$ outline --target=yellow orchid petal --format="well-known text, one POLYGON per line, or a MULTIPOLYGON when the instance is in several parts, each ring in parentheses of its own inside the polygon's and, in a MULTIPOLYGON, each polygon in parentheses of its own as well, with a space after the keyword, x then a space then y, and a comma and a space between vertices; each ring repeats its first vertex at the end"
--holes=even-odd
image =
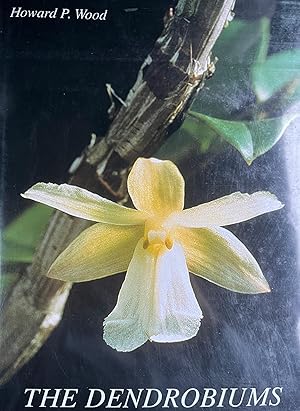
POLYGON ((249 194, 237 192, 220 198, 185 210, 170 217, 169 222, 180 226, 200 228, 200 227, 217 226, 224 226, 233 224, 248 220, 262 214, 280 209, 284 206, 272 193, 260 191, 250 195, 249 194))
POLYGON ((48 274, 49 277, 65 281, 74 282, 80 282, 92 280, 105 277, 120 272, 126 271, 133 254, 136 244, 143 234, 143 226, 121 226, 99 223, 97 223, 85 230, 59 255, 50 268, 48 274))
POLYGON ((63 184, 59 185, 51 183, 37 183, 25 192, 22 197, 42 203, 74 216, 93 221, 113 224, 128 225, 144 224, 145 218, 143 214, 139 211, 122 206, 109 200, 82 188, 67 184, 63 184))
POLYGON ((267 292, 271 290, 257 262, 253 256, 243 243, 234 235, 229 231, 223 228, 178 228, 176 231, 176 236, 183 246, 187 260, 188 267, 191 272, 204 278, 222 287, 236 292, 253 294, 267 292))
POLYGON ((201 323, 202 313, 194 294, 191 284, 182 247, 176 242, 170 251, 164 248, 164 252, 152 253, 143 248, 142 239, 137 245, 131 262, 119 295, 117 303, 114 309, 104 321, 104 339, 107 344, 119 351, 131 351, 137 348, 149 340, 159 342, 171 342, 187 340, 196 335, 201 323))
POLYGON ((164 161, 152 158, 148 159, 140 158, 136 160, 128 177, 128 191, 135 207, 140 210, 162 217, 166 216, 173 212, 182 210, 184 205, 184 180, 176 165, 170 161, 164 161))

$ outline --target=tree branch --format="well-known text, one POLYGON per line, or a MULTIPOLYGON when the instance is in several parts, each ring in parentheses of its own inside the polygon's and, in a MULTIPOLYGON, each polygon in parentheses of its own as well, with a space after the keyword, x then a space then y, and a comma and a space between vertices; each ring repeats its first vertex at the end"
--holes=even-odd
MULTIPOLYGON (((179 0, 174 16, 169 19, 153 50, 142 65, 135 84, 129 93, 124 105, 113 120, 106 136, 90 148, 86 149, 79 166, 71 178, 71 183, 119 200, 125 197, 125 192, 121 192, 126 171, 138 156, 148 156, 154 154, 175 127, 179 125, 196 92, 203 86, 204 82, 212 73, 214 68, 210 58, 212 48, 227 21, 231 19, 231 11, 234 5, 234 0, 179 0)), ((2 383, 6 381, 38 351, 55 327, 59 324, 71 285, 45 277, 50 265, 61 252, 89 223, 56 211, 37 251, 32 264, 13 287, 4 304, 1 315, 0 352, 2 353, 0 361, 0 375, 2 383)))

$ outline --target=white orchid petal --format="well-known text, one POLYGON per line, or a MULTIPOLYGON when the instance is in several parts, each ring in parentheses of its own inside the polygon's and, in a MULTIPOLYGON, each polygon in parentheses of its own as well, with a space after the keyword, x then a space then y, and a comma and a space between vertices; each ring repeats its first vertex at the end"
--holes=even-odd
POLYGON ((169 224, 171 223, 186 227, 192 227, 196 228, 212 226, 225 226, 245 221, 268 212, 277 210, 285 206, 272 193, 260 191, 250 195, 246 193, 237 192, 220 198, 182 211, 171 216, 169 220, 169 224))
POLYGON ((101 223, 97 223, 82 232, 57 258, 51 266, 47 275, 52 278, 70 282, 83 282, 105 277, 117 273, 126 271, 131 259, 138 240, 143 236, 143 226, 121 226, 101 223))
POLYGON ((142 224, 145 220, 144 214, 137 210, 128 208, 120 205, 82 188, 67 184, 63 184, 59 185, 51 183, 37 183, 23 194, 21 194, 24 198, 33 200, 47 205, 53 207, 70 215, 97 222, 124 225, 133 225, 142 224))
POLYGON ((167 160, 160 160, 153 158, 139 158, 135 162, 129 175, 127 183, 128 187, 128 191, 135 207, 152 215, 165 217, 174 212, 181 211, 184 206, 184 181, 183 177, 175 164, 167 160))
POLYGON ((104 340, 112 347, 119 351, 131 351, 139 347, 148 340, 159 342, 168 342, 183 341, 191 338, 196 335, 201 323, 202 313, 194 294, 191 284, 182 247, 176 242, 171 249, 155 255, 143 248, 143 242, 141 239, 136 248, 125 279, 119 294, 118 300, 114 309, 104 321, 104 340))
POLYGON ((236 292, 254 294, 267 292, 271 290, 257 262, 253 256, 243 243, 233 234, 225 228, 214 228, 181 228, 177 229, 176 235, 184 248, 189 270, 193 273, 202 277, 222 287, 236 292))

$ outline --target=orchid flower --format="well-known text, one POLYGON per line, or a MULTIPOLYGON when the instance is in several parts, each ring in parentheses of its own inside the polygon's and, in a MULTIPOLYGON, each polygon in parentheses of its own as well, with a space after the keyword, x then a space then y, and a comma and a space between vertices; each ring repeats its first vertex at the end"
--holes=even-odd
POLYGON ((104 321, 104 339, 107 344, 119 351, 132 351, 148 340, 158 342, 176 342, 190 339, 197 334, 203 316, 190 282, 190 272, 229 290, 242 293, 261 293, 271 291, 256 260, 236 236, 222 226, 238 223, 283 207, 274 195, 268 192, 257 192, 251 195, 237 192, 219 199, 184 210, 184 179, 174 163, 153 158, 138 158, 134 164, 128 178, 128 192, 136 209, 125 207, 79 187, 66 184, 38 183, 24 193, 23 197, 40 202, 74 216, 97 222, 83 231, 58 257, 49 268, 48 277, 71 282, 88 281, 127 271, 115 308, 104 321))

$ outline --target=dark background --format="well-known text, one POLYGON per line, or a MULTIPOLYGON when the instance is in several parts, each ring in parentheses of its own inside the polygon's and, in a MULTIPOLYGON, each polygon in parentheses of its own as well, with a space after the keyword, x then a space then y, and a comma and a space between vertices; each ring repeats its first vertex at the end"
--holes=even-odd
MULTIPOLYGON (((284 146, 282 142, 267 154, 259 159, 249 168, 235 151, 229 149, 226 156, 215 157, 196 167, 188 183, 187 206, 239 190, 251 192, 266 189, 276 194, 286 205, 284 210, 239 225, 232 229, 257 258, 272 288, 272 293, 258 296, 239 295, 217 287, 194 276, 192 282, 205 317, 197 337, 188 342, 169 345, 149 343, 132 353, 117 353, 105 344, 102 338, 102 321, 114 307, 123 275, 74 286, 67 304, 63 321, 36 356, 8 383, 0 389, 0 411, 21 411, 25 404, 24 389, 28 387, 71 388, 97 387, 102 388, 175 387, 181 389, 192 387, 257 387, 259 391, 267 387, 284 386, 283 403, 275 409, 282 411, 298 411, 300 407, 298 403, 296 364, 299 360, 299 340, 296 333, 297 314, 296 299, 298 288, 295 234, 289 219, 292 193, 288 190, 286 165, 284 159, 284 146)), ((164 14, 170 1, 67 1, 56 3, 49 1, 7 2, 1 5, 3 29, 3 62, 1 106, 4 116, 3 152, 1 160, 4 197, 3 217, 6 224, 28 205, 18 194, 38 181, 64 182, 68 179, 67 170, 72 161, 89 142, 91 131, 100 136, 104 134, 109 124, 107 113, 109 102, 104 84, 109 82, 123 99, 135 80, 138 69, 162 30, 164 14), (49 9, 56 7, 109 9, 108 20, 103 22, 15 19, 8 19, 12 5, 27 8, 49 9), (129 7, 138 7, 137 12, 124 12, 129 7)), ((272 18, 271 53, 299 45, 300 37, 299 27, 300 5, 297 1, 237 0, 236 13, 238 17, 253 19, 265 14, 272 18)))

